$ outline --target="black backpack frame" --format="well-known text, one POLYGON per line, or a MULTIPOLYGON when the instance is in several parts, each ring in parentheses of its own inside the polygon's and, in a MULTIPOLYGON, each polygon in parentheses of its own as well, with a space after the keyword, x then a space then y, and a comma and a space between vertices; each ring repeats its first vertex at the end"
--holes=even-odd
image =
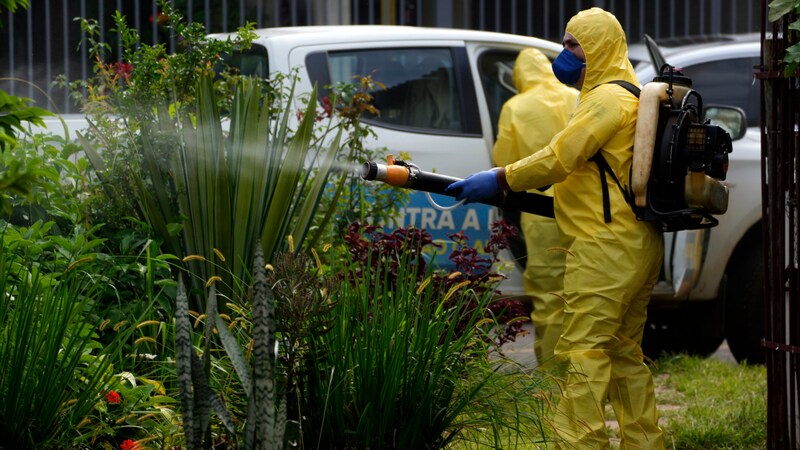
MULTIPOLYGON (((658 125, 647 192, 646 207, 636 205, 633 191, 628 187, 622 185, 604 157, 601 149, 589 160, 597 164, 600 174, 605 223, 611 223, 611 218, 607 176, 611 176, 638 219, 655 223, 664 232, 715 227, 719 222, 706 207, 689 207, 685 200, 684 182, 688 171, 702 172, 717 180, 724 180, 727 166, 727 155, 731 150, 731 138, 725 130, 700 119, 702 112, 702 97, 695 91, 689 89, 681 105, 660 105, 658 125), (701 134, 703 138, 700 145, 688 140, 687 133, 701 134)), ((691 84, 689 80, 666 64, 670 74, 660 76, 656 80, 668 81, 671 93, 674 74, 691 84)), ((638 98, 641 92, 639 88, 626 81, 616 80, 608 83, 620 85, 638 98)))

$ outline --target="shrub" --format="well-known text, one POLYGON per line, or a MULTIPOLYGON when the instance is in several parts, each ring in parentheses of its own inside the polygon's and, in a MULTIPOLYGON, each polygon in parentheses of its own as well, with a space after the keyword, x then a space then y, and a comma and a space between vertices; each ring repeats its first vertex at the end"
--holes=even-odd
POLYGON ((99 344, 95 331, 99 321, 94 321, 90 312, 96 303, 104 284, 92 270, 93 257, 82 236, 49 240, 36 235, 43 227, 36 226, 21 235, 32 235, 33 239, 19 239, 19 231, 3 223, 2 238, 4 243, 0 249, 0 350, 0 437, 5 448, 37 448, 69 445, 78 425, 88 417, 110 382, 113 356, 131 333, 132 326, 121 329, 114 339, 106 345, 99 344))
MULTIPOLYGON (((335 265, 333 281, 325 277, 314 280, 307 275, 320 269, 298 256, 278 260, 287 267, 275 267, 275 288, 277 317, 285 317, 278 335, 284 369, 287 373, 289 435, 295 436, 302 448, 442 448, 457 441, 497 447, 521 439, 527 442, 544 441, 544 415, 549 404, 547 383, 536 374, 512 364, 494 352, 505 339, 513 338, 513 326, 527 319, 510 316, 520 311, 498 305, 493 296, 499 276, 490 272, 491 260, 485 261, 465 245, 451 256, 463 271, 440 275, 426 265, 422 249, 433 244, 427 232, 408 227, 384 234, 377 227, 354 224, 346 238, 352 257, 351 263, 335 265)), ((501 237, 496 235, 492 245, 500 245, 501 237)))

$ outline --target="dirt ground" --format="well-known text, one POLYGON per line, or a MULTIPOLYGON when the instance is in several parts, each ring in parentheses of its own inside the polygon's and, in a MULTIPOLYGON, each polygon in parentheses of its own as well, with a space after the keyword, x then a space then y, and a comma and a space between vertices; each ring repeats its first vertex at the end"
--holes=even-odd
MULTIPOLYGON (((532 367, 536 365, 536 360, 533 348, 533 342, 534 336, 532 323, 528 322, 524 326, 525 333, 517 338, 515 342, 506 344, 503 348, 506 354, 522 364, 532 367)), ((711 357, 727 362, 735 363, 735 359, 731 353, 726 341, 724 341, 715 353, 711 357)))

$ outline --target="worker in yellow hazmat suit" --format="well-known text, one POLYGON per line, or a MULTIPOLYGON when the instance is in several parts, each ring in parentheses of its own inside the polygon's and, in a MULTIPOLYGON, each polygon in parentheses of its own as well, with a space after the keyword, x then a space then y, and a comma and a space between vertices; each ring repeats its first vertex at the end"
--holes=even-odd
POLYGON ((591 8, 574 15, 567 24, 563 41, 564 50, 553 63, 554 72, 561 81, 581 87, 580 100, 567 127, 538 152, 515 163, 475 174, 448 187, 462 199, 474 201, 493 195, 503 189, 519 191, 554 183, 555 216, 567 254, 564 281, 565 313, 562 333, 554 352, 570 364, 555 418, 556 432, 565 448, 609 448, 604 419, 604 404, 610 400, 620 426, 621 448, 664 448, 663 434, 658 425, 652 374, 644 363, 640 346, 646 317, 647 304, 658 276, 663 255, 663 243, 659 230, 649 222, 638 221, 613 180, 608 180, 608 205, 604 207, 599 168, 590 158, 600 151, 622 185, 628 187, 638 106, 637 97, 611 81, 620 80, 639 85, 628 58, 625 34, 616 18, 600 8, 591 8))
MULTIPOLYGON (((503 106, 498 123, 498 134, 493 151, 493 161, 496 166, 505 166, 530 155, 548 144, 554 135, 565 127, 577 102, 578 91, 562 83, 554 76, 550 61, 540 50, 529 48, 522 51, 516 59, 512 76, 518 94, 509 99, 503 106)), ((537 361, 542 362, 552 359, 556 343, 561 333, 564 304, 562 298, 565 252, 561 249, 556 222, 551 218, 523 213, 520 222, 526 245, 527 259, 523 280, 526 294, 531 298, 533 309, 531 315, 535 333, 534 348, 537 361)), ((549 188, 540 194, 552 196, 553 189, 549 188)))

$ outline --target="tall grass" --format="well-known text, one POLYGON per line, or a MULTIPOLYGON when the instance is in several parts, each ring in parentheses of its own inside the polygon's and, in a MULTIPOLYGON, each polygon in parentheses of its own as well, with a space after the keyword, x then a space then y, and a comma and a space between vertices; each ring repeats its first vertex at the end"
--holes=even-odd
POLYGON ((544 380, 502 359, 489 360, 493 348, 491 334, 498 323, 487 316, 492 299, 492 291, 478 295, 467 283, 443 293, 429 277, 419 285, 416 271, 420 265, 411 252, 400 253, 400 264, 382 264, 373 269, 353 267, 347 273, 346 280, 332 296, 333 303, 326 332, 314 337, 311 343, 306 395, 301 406, 304 448, 390 448, 405 449, 444 448, 452 445, 500 448, 511 442, 543 442, 547 386, 544 380))
POLYGON ((20 241, 8 240, 3 232, 0 250, 0 383, 0 448, 41 448, 58 447, 59 438, 73 436, 80 422, 91 414, 96 403, 101 399, 112 377, 112 357, 131 332, 124 329, 106 346, 97 343, 94 331, 96 327, 90 313, 101 292, 100 277, 82 269, 92 258, 61 261, 69 264, 60 271, 50 271, 58 265, 41 264, 57 257, 58 247, 39 255, 36 263, 29 259, 26 251, 18 249, 20 241))

